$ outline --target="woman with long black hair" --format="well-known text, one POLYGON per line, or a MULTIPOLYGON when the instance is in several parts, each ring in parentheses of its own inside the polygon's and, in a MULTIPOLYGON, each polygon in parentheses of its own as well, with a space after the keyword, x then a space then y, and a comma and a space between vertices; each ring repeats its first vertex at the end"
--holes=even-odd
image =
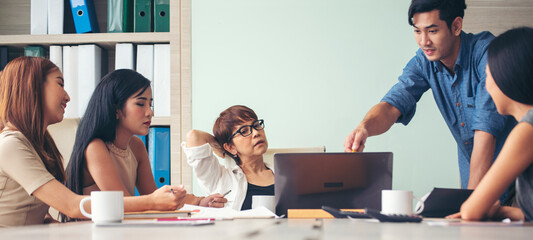
POLYGON ((533 141, 533 28, 523 27, 510 30, 497 37, 490 45, 488 49, 488 63, 486 69, 486 87, 493 100, 500 114, 513 116, 519 122, 509 135, 499 155, 494 163, 470 197, 462 206, 459 215, 465 220, 498 219, 509 218, 513 220, 520 220, 533 221, 533 149, 531 145, 533 141), (513 181, 516 181, 516 198, 519 208, 513 207, 499 206, 498 198, 513 181))
MULTIPOLYGON (((147 151, 142 140, 134 135, 147 135, 153 114, 152 107, 152 94, 149 80, 133 70, 121 69, 107 74, 97 86, 89 102, 84 115, 79 125, 73 150, 67 169, 67 187, 79 194, 88 194, 92 191, 109 191, 114 190, 123 191, 125 196, 134 196, 136 187, 141 196, 150 194, 157 189, 152 173, 147 151)), ((197 197, 191 194, 187 194, 183 186, 175 186, 168 189, 169 193, 180 197, 180 201, 171 203, 159 203, 167 206, 168 210, 178 208, 185 203, 204 206, 223 207, 226 200, 219 194, 214 194, 207 197, 197 197)), ((152 203, 148 201, 144 203, 147 207, 152 203)))

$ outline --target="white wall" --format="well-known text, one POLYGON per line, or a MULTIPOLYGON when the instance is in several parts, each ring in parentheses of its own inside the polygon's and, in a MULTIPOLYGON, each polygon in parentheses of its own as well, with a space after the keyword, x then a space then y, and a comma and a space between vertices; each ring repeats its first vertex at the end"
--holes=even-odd
MULTIPOLYGON (((221 1, 194 0, 192 6, 192 88, 193 128, 211 132, 214 121, 221 111, 234 104, 244 104, 255 110, 259 117, 265 119, 269 147, 300 147, 325 145, 328 152, 343 151, 344 138, 359 122, 370 108, 379 101, 394 83, 409 59, 413 57, 418 47, 414 40, 413 31, 407 22, 407 11, 410 0, 357 1, 353 0, 234 0, 221 1)), ((396 123, 385 135, 370 138, 367 142, 365 151, 393 151, 394 157, 393 188, 414 190, 416 195, 423 195, 434 187, 459 187, 459 178, 456 145, 437 108, 431 93, 427 92, 419 103, 417 113, 408 127, 396 123)), ((193 193, 203 195, 194 180, 193 193)))

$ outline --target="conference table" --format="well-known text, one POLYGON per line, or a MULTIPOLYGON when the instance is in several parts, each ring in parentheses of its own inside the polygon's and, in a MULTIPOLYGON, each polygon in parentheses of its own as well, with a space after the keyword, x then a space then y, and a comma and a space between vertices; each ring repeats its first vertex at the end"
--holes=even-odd
POLYGON ((11 239, 23 239, 34 240, 45 239, 49 240, 54 239, 83 240, 88 239, 95 240, 176 239, 276 239, 304 239, 309 240, 332 239, 378 239, 382 240, 393 239, 517 239, 531 239, 533 235, 533 226, 529 225, 523 226, 470 225, 452 226, 434 226, 427 223, 384 223, 345 219, 236 219, 216 221, 214 225, 194 226, 158 225, 135 226, 131 225, 115 226, 96 226, 90 221, 69 223, 15 227, 0 229, 0 239, 4 240, 11 239))

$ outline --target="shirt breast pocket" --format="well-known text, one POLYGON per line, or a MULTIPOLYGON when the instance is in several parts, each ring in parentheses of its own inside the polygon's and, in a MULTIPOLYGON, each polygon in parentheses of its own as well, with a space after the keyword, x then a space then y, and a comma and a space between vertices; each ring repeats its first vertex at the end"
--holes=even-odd
POLYGON ((475 97, 467 97, 466 102, 466 107, 472 109, 476 108, 475 107, 475 97))
POLYGON ((473 118, 475 109, 475 97, 467 97, 466 100, 466 104, 465 108, 466 118, 469 123, 472 123, 473 118))

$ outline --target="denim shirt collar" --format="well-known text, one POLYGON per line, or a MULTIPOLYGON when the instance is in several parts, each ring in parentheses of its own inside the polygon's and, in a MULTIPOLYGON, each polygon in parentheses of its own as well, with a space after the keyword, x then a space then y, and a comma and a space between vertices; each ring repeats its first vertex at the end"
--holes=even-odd
MULTIPOLYGON (((458 69, 463 69, 468 68, 468 63, 469 62, 464 59, 469 59, 469 55, 470 53, 469 49, 467 49, 470 45, 469 46, 470 39, 469 39, 467 34, 463 31, 461 31, 460 36, 460 48, 458 56, 456 63, 454 67, 454 72, 457 72, 458 69)), ((445 67, 440 61, 432 61, 431 63, 434 72, 442 72, 445 67)))

